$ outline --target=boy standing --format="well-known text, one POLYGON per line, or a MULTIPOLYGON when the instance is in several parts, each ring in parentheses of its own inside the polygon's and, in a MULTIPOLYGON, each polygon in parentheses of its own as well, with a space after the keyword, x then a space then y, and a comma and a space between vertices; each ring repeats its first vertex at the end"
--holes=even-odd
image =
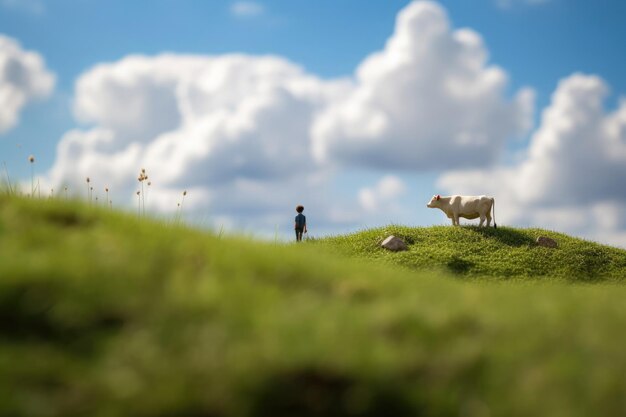
POLYGON ((298 214, 295 218, 295 224, 294 229, 295 227, 296 238, 297 242, 301 242, 303 233, 307 233, 306 218, 302 213, 304 209, 303 205, 299 205, 295 208, 298 214))

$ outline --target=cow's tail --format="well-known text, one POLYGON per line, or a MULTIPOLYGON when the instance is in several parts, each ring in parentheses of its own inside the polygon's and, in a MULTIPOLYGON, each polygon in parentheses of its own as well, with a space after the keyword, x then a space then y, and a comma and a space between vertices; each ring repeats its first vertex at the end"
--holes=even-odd
POLYGON ((491 198, 492 204, 493 215, 494 225, 494 229, 497 229, 497 227, 495 215, 495 199, 493 198, 491 198))

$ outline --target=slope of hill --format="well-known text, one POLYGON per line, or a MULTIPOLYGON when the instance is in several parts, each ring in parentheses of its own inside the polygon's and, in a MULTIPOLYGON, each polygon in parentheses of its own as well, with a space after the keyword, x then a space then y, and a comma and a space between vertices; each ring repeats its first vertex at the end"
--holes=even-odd
POLYGON ((615 282, 584 285, 562 282, 500 283, 459 281, 444 274, 418 271, 333 255, 321 245, 275 245, 217 236, 70 203, 0 198, 0 415, 21 416, 396 416, 561 416, 626 415, 626 353, 626 303, 626 286, 615 282))
POLYGON ((337 236, 313 241, 315 243, 347 255, 372 259, 417 270, 436 269, 462 276, 487 277, 506 279, 537 277, 559 278, 575 281, 594 281, 599 280, 626 281, 626 251, 550 231, 535 229, 460 227, 445 226, 412 228, 399 226, 388 226, 383 228, 372 229, 348 235, 337 236), (393 253, 381 248, 380 242, 389 235, 400 237, 408 244, 409 249, 405 252, 393 253), (549 237, 557 241, 559 246, 555 249, 540 247, 535 243, 538 236, 549 237))

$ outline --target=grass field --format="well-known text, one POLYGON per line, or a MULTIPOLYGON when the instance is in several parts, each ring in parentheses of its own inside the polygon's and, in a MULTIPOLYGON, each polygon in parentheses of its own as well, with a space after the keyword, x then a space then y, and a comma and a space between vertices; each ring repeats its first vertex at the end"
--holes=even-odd
POLYGON ((406 228, 393 226, 296 245, 279 245, 211 234, 70 203, 0 197, 0 415, 13 416, 478 416, 626 416, 626 320, 625 251, 546 232, 558 240, 561 248, 552 251, 532 245, 536 230, 455 228, 406 228), (409 241, 410 251, 391 255, 376 245, 389 231, 409 241))
POLYGON ((612 247, 571 237, 560 233, 538 229, 495 228, 480 228, 475 226, 457 227, 444 226, 415 228, 396 226, 388 226, 351 234, 322 239, 314 242, 346 255, 374 260, 389 265, 395 265, 416 270, 439 270, 463 278, 474 278, 478 277, 502 280, 555 279, 580 282, 589 281, 626 281, 626 251, 612 247), (409 246, 409 251, 394 253, 380 247, 380 243, 391 234, 404 240, 409 246), (558 249, 540 247, 535 243, 538 236, 547 236, 558 242, 558 249))

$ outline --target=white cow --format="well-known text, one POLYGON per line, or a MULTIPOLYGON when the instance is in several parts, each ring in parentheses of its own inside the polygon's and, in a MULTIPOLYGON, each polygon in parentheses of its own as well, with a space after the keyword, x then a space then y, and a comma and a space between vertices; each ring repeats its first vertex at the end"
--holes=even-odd
POLYGON ((485 196, 464 196, 456 195, 445 197, 436 194, 426 206, 430 208, 439 208, 451 219, 453 225, 459 225, 459 217, 470 219, 475 219, 480 217, 479 227, 483 225, 486 218, 488 227, 492 221, 491 212, 493 208, 494 228, 498 228, 495 221, 495 202, 494 198, 485 196))

